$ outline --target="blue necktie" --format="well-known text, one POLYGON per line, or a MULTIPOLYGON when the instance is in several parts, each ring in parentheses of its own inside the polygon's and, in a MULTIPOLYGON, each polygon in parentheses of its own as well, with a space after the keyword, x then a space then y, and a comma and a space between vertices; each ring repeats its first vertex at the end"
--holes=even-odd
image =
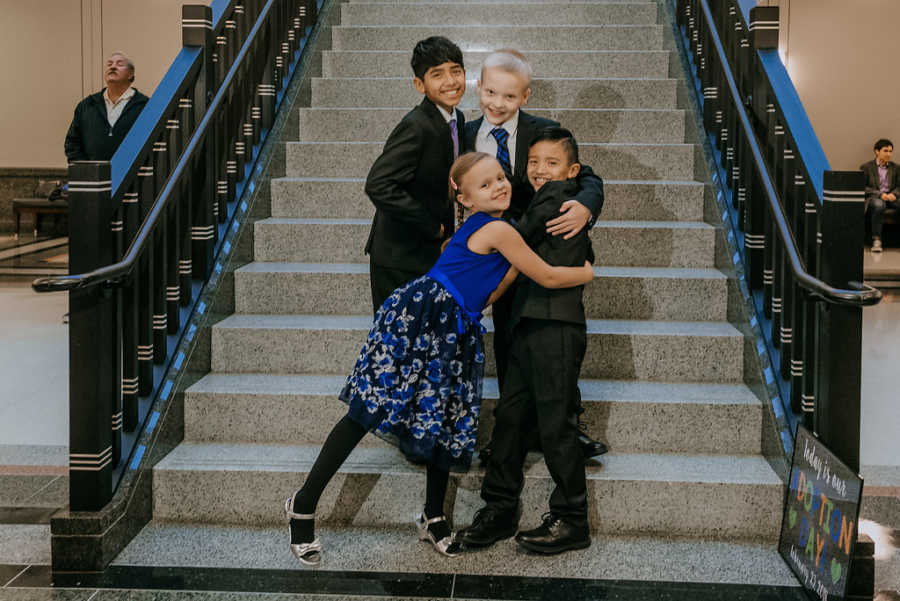
POLYGON ((497 150, 496 157, 507 176, 511 176, 511 168, 509 151, 507 143, 509 136, 507 130, 501 127, 495 127, 490 132, 497 142, 497 150))

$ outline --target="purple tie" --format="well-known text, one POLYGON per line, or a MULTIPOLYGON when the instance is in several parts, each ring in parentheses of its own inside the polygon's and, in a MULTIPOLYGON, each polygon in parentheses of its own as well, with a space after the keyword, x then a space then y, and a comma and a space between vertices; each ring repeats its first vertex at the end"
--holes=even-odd
POLYGON ((459 144, 457 126, 456 128, 457 122, 454 116, 449 122, 450 132, 453 145, 453 156, 454 160, 458 158, 459 152, 459 144))

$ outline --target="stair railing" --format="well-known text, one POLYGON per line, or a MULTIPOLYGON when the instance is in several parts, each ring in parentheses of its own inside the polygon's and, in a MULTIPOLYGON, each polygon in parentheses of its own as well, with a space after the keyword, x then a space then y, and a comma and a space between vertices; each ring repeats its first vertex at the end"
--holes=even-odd
POLYGON ((703 125, 716 156, 718 171, 712 177, 730 202, 721 218, 731 221, 738 234, 738 251, 732 260, 742 262, 773 361, 781 394, 804 423, 852 469, 859 470, 862 307, 879 303, 881 291, 861 283, 864 233, 864 175, 860 172, 832 171, 787 72, 778 55, 778 7, 763 7, 750 0, 671 0, 682 42, 691 60, 698 101, 702 107, 703 125))
POLYGON ((248 209, 241 199, 260 149, 274 121, 290 71, 317 16, 316 0, 214 0, 211 5, 184 5, 182 12, 183 47, 110 162, 79 161, 69 165, 70 275, 38 279, 32 285, 37 292, 69 291, 70 511, 97 512, 109 502, 133 452, 137 464, 144 447, 134 448, 153 401, 171 393, 172 380, 165 377, 170 368, 178 369, 184 356, 172 357, 193 312, 205 308, 197 301, 219 254, 230 250, 225 236, 237 215, 248 209))

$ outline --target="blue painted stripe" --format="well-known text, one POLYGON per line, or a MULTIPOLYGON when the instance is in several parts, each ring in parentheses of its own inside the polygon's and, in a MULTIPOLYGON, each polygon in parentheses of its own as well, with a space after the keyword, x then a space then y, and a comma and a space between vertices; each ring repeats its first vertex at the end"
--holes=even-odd
POLYGON ((139 466, 145 451, 145 445, 139 445, 136 450, 133 457, 130 467, 131 470, 136 470, 139 466))
POLYGON ((173 387, 172 380, 167 380, 161 392, 160 396, 163 401, 168 400, 169 395, 173 387))
POLYGON ((247 210, 247 205, 246 201, 242 201, 240 207, 242 212, 247 210))
POLYGON ((154 411, 151 415, 146 428, 146 431, 148 434, 153 432, 158 421, 160 415, 158 411, 154 411))
POLYGON ((189 329, 187 333, 186 337, 189 342, 191 341, 196 331, 196 325, 192 324, 189 329))
POLYGON ((799 155, 806 168, 807 174, 816 192, 820 203, 822 202, 824 172, 831 169, 829 163, 798 94, 776 49, 756 51, 765 71, 792 138, 795 144, 795 154, 799 155))
POLYGON ((176 370, 180 370, 181 367, 185 356, 183 351, 178 353, 174 362, 174 366, 176 370))
MULTIPOLYGON (((230 251, 232 247, 232 246, 230 242, 226 240, 223 244, 223 253, 227 255, 230 251)), ((221 268, 220 266, 219 264, 219 268, 221 268)))
POLYGON ((138 169, 138 158, 151 143, 151 137, 154 130, 167 113, 170 106, 178 100, 180 88, 193 69, 199 69, 202 47, 183 47, 164 76, 119 147, 111 159, 112 195, 115 197, 130 169, 138 169))
POLYGON ((197 312, 202 315, 205 311, 206 307, 205 303, 201 301, 197 306, 197 312))

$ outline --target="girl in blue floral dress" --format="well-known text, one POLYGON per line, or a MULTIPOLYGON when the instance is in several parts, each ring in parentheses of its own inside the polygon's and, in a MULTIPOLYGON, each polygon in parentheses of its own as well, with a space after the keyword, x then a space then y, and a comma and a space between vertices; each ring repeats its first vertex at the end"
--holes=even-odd
POLYGON ((585 284, 594 276, 591 267, 552 267, 541 260, 500 216, 510 203, 511 188, 499 163, 486 153, 470 153, 460 156, 450 170, 450 197, 474 213, 458 229, 433 268, 425 275, 396 289, 377 312, 374 325, 340 396, 350 409, 331 431, 302 488, 285 501, 285 511, 290 520, 292 553, 304 565, 319 565, 322 545, 314 535, 314 510, 325 487, 367 431, 394 442, 410 460, 426 465, 426 501, 423 513, 414 519, 422 540, 429 540, 438 552, 453 557, 456 547, 442 512, 451 468, 467 470, 474 452, 485 358, 482 338, 481 311, 503 293, 520 271, 546 288, 561 288, 585 284))

